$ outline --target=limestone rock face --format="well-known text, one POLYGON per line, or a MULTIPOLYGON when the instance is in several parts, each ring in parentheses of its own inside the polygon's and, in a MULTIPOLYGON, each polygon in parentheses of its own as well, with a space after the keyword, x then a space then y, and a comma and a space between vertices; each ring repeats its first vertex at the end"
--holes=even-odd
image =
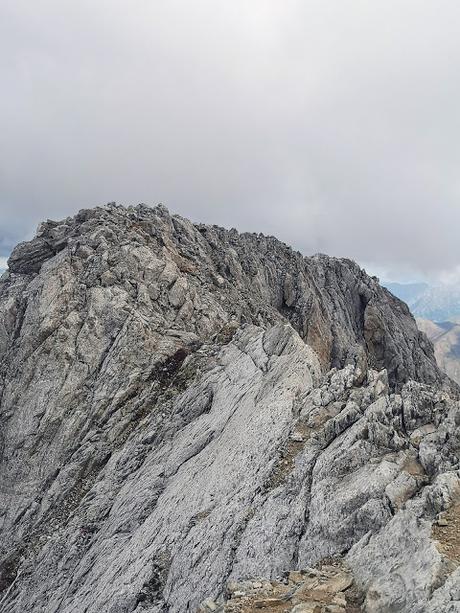
MULTIPOLYGON (((231 610, 236 598, 228 586, 243 581, 290 583, 295 574, 332 560, 351 581, 314 605, 346 610, 349 583, 363 596, 356 606, 369 611, 440 611, 455 607, 458 553, 447 548, 443 534, 450 534, 459 495, 460 417, 457 388, 437 369, 430 342, 419 332, 406 306, 350 261, 318 256, 306 258, 272 238, 195 224, 159 208, 109 206, 83 211, 63 221, 42 223, 36 238, 15 248, 0 284, 0 611, 9 612, 115 613, 214 610, 231 610), (447 527, 436 523, 441 513, 447 527)), ((291 600, 293 606, 305 611, 306 599, 291 600)))

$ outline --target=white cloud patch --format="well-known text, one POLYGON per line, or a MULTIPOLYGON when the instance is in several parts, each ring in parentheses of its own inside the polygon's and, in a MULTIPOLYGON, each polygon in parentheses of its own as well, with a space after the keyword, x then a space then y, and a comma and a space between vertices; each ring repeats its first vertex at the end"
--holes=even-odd
POLYGON ((7 254, 15 242, 29 236, 41 218, 61 218, 78 209, 113 200, 123 203, 159 202, 192 219, 274 234, 307 253, 319 251, 353 258, 384 270, 408 270, 435 276, 460 264, 458 252, 460 139, 460 39, 458 35, 460 4, 455 0, 377 0, 373 2, 333 0, 222 0, 169 0, 165 2, 108 0, 67 3, 64 11, 59 0, 6 0, 0 6, 0 42, 2 147, 0 153, 0 253, 7 254))

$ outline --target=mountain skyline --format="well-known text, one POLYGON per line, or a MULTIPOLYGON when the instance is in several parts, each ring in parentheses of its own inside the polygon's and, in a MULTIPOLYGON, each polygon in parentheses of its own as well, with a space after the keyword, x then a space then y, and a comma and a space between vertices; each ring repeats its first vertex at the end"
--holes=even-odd
POLYGON ((347 0, 166 0, 107 0, 78 2, 9 0, 0 3, 0 130, 0 613, 444 613, 460 610, 460 251, 458 247, 460 138, 460 3, 454 0, 347 0))
MULTIPOLYGON (((426 290, 428 287, 437 288, 449 288, 460 284, 460 277, 456 268, 449 273, 442 273, 437 277, 428 278, 422 274, 418 276, 411 272, 397 274, 392 278, 388 276, 389 271, 371 263, 355 260, 368 274, 378 277, 382 285, 389 288, 395 295, 406 302, 411 305, 412 292, 421 288, 426 290)), ((36 228, 31 226, 27 232, 18 235, 16 242, 9 240, 2 239, 2 231, 0 228, 0 273, 7 269, 7 261, 10 254, 16 244, 29 240, 34 236, 36 228)), ((275 233, 269 235, 281 240, 290 246, 300 251, 303 255, 308 257, 317 253, 324 253, 321 251, 314 251, 310 252, 303 250, 280 235, 275 233)), ((353 260, 348 253, 342 253, 335 256, 353 260)), ((237 230, 241 232, 252 232, 248 227, 238 227, 237 230)), ((227 225, 225 229, 230 229, 232 226, 227 225)), ((60 221, 60 218, 54 218, 54 221, 60 221)), ((332 255, 332 253, 326 253, 326 255, 332 255)), ((155 205, 147 205, 152 207, 155 205)), ((73 213, 77 213, 74 209, 73 213)))
MULTIPOLYGON (((436 295, 444 294, 445 299, 452 293, 459 294, 455 301, 459 303, 453 311, 444 315, 444 319, 449 319, 450 316, 460 317, 460 281, 455 271, 449 275, 442 275, 439 279, 429 280, 425 277, 415 278, 411 275, 387 279, 388 271, 372 265, 357 261, 357 263, 371 275, 378 277, 381 284, 389 289, 392 293, 405 302, 414 310, 414 314, 431 320, 436 319, 435 313, 430 314, 430 301, 437 300, 436 295), (419 298, 424 293, 427 304, 415 306, 415 298, 419 298)), ((18 242, 7 246, 0 244, 0 274, 7 270, 7 260, 12 250, 17 243, 29 240, 34 236, 34 229, 20 237, 18 242)), ((437 316, 440 322, 443 318, 442 314, 446 309, 441 308, 437 316)), ((305 256, 310 256, 315 254, 300 251, 305 256)), ((338 256, 350 259, 346 253, 338 256)), ((241 231, 248 231, 244 227, 241 231)), ((280 240, 280 236, 275 235, 280 240)))

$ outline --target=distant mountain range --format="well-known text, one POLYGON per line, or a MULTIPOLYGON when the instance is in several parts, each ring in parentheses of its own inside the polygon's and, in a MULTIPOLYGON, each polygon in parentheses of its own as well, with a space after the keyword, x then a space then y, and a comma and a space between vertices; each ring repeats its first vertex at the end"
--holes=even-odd
POLYGON ((460 285, 446 285, 431 286, 425 283, 410 283, 406 284, 396 283, 384 283, 382 284, 395 295, 407 303, 413 314, 417 317, 437 322, 443 322, 450 321, 455 322, 460 321, 460 285))
POLYGON ((460 285, 447 285, 431 286, 425 283, 383 283, 383 285, 399 298, 407 303, 416 318, 418 327, 427 335, 434 345, 436 359, 440 367, 454 380, 460 383, 460 285))
POLYGON ((405 302, 410 305, 421 296, 424 292, 431 287, 426 283, 421 282, 417 283, 408 283, 386 282, 381 283, 388 289, 396 296, 405 302))
POLYGON ((435 323, 428 320, 417 318, 417 324, 420 330, 424 332, 433 343, 435 350, 435 356, 439 366, 454 380, 460 384, 460 324, 446 321, 441 323, 435 323))

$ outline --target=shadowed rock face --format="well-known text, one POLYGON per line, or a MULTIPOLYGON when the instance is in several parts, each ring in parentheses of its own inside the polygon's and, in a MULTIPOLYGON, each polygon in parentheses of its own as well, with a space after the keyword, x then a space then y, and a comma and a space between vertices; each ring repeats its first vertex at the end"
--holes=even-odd
POLYGON ((227 582, 256 577, 271 579, 337 555, 343 557, 363 592, 368 610, 422 611, 429 599, 448 600, 447 577, 456 572, 434 545, 430 527, 437 514, 454 504, 457 488, 459 421, 455 387, 438 371, 431 346, 404 305, 350 261, 318 256, 307 259, 273 238, 199 225, 169 214, 165 208, 109 206, 80 212, 75 218, 41 224, 36 238, 15 248, 0 284, 1 553, 0 574, 0 611, 74 612, 195 611, 206 597, 225 601, 227 582), (392 578, 396 562, 404 568, 410 584, 402 606, 392 578), (398 546, 401 530, 413 535, 403 550, 398 546), (423 553, 423 569, 413 561, 423 553))

